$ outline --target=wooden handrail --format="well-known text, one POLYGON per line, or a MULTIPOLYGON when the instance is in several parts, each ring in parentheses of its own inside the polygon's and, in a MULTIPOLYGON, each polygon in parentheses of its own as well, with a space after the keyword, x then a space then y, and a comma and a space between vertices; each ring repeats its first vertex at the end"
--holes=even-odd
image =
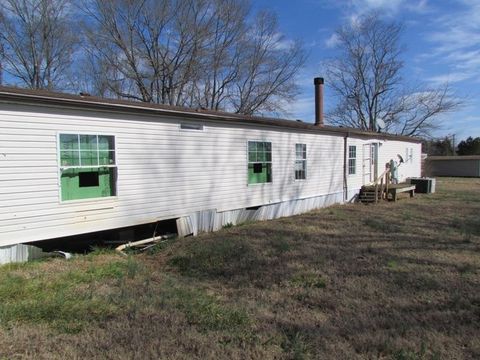
POLYGON ((383 180, 383 179, 386 175, 390 173, 390 169, 386 169, 372 184, 378 184, 379 181, 383 180))
POLYGON ((390 182, 389 175, 390 177, 390 169, 386 169, 372 184, 375 185, 375 203, 379 202, 378 201, 378 193, 379 187, 380 185, 380 190, 383 198, 384 194, 388 193, 388 186, 390 182), (384 178, 385 180, 385 190, 384 187, 384 178))

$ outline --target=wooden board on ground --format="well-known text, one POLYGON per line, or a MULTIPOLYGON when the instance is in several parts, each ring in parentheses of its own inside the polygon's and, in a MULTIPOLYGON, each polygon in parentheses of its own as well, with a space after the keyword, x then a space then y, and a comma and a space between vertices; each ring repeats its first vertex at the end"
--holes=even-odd
POLYGON ((388 190, 387 199, 390 201, 397 201, 399 192, 400 193, 407 192, 409 192, 410 196, 410 197, 414 197, 416 185, 406 184, 393 184, 391 185, 390 185, 388 190))

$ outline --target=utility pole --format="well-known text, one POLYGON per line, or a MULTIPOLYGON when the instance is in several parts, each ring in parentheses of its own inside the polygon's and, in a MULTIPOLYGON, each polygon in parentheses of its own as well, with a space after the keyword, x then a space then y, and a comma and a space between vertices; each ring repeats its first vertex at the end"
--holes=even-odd
POLYGON ((4 85, 3 84, 3 68, 4 52, 4 48, 2 43, 0 43, 0 86, 4 85))
POLYGON ((452 143, 453 149, 453 156, 457 155, 456 154, 455 145, 456 145, 455 142, 455 134, 452 134, 452 141, 453 145, 452 143))

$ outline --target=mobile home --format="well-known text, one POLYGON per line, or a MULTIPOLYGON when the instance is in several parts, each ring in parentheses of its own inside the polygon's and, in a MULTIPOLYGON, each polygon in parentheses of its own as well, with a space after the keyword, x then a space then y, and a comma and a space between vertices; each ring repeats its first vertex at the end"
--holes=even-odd
POLYGON ((184 234, 215 230, 229 223, 234 224, 249 216, 260 219, 266 219, 295 214, 331 204, 349 201, 358 193, 361 186, 372 181, 383 172, 386 162, 400 154, 406 162, 399 168, 400 179, 420 176, 421 144, 416 139, 328 126, 318 126, 302 122, 171 107, 142 103, 10 88, 0 88, 0 247, 142 224, 176 218, 179 232, 184 234))

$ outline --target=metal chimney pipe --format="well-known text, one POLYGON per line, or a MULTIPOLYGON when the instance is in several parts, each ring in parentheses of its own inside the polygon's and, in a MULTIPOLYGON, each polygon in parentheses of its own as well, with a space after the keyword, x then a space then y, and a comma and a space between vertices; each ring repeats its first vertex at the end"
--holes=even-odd
POLYGON ((324 107, 323 102, 323 94, 324 78, 319 77, 314 78, 315 94, 315 126, 323 126, 324 122, 324 116, 323 111, 324 107))

